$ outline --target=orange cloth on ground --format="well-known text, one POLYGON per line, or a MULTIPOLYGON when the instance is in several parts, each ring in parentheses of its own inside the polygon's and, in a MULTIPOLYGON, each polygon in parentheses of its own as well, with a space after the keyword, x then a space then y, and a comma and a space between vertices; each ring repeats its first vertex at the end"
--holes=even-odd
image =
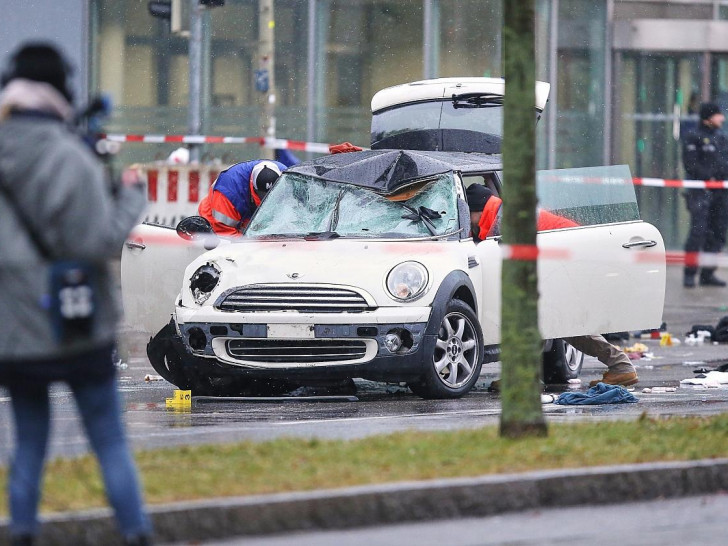
POLYGON ((202 199, 198 207, 198 214, 209 221, 215 233, 219 235, 228 236, 240 236, 240 231, 234 227, 229 226, 217 220, 213 215, 213 210, 218 212, 236 221, 240 221, 241 215, 230 201, 220 191, 212 190, 206 197, 202 199))

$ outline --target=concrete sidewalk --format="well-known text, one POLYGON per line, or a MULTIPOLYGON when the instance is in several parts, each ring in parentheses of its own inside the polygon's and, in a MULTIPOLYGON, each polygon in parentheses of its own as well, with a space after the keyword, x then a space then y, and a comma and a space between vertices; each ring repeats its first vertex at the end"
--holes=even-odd
MULTIPOLYGON (((532 472, 526 473, 416 482, 395 483, 330 490, 217 499, 151 507, 157 543, 206 540, 314 529, 339 529, 451 518, 485 516, 521 510, 640 501, 706 494, 728 491, 728 458, 685 462, 654 463, 532 472)), ((106 509, 79 513, 55 515, 45 520, 40 544, 51 546, 72 545, 82 546, 122 544, 117 537, 111 512, 106 509)), ((7 537, 7 520, 0 523, 0 539, 7 537)))

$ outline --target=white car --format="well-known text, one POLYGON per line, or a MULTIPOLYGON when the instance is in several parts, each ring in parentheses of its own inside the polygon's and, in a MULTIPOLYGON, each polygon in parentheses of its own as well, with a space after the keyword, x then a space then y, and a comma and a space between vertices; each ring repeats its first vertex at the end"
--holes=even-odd
MULTIPOLYGON (((147 347, 153 367, 170 382, 199 394, 236 394, 275 384, 284 390, 300 385, 356 378, 407 383, 415 394, 430 398, 456 398, 468 393, 477 379, 484 360, 497 360, 500 331, 502 249, 499 236, 475 244, 471 236, 465 189, 469 184, 485 184, 497 193, 503 184, 501 158, 496 154, 431 151, 374 150, 326 156, 288 169, 269 192, 241 239, 217 241, 218 246, 209 251, 162 226, 144 225, 137 229, 122 256, 122 285, 128 322, 159 332, 147 347)), ((575 221, 578 227, 539 232, 539 323, 543 339, 654 328, 661 324, 665 283, 665 249, 658 229, 640 220, 629 169, 623 166, 541 172, 538 185, 541 206, 575 221)), ((570 360, 562 344, 554 344, 545 363, 548 378, 563 381, 579 372, 580 359, 570 360)))

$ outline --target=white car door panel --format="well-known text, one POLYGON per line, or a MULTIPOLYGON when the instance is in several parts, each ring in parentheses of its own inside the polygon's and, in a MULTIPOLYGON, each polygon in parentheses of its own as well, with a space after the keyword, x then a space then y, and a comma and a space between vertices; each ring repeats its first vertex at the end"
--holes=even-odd
MULTIPOLYGON (((657 229, 648 223, 639 221, 635 222, 541 232, 536 236, 541 254, 538 263, 539 289, 539 324, 543 339, 645 329, 658 327, 662 320, 665 289, 665 252, 663 240, 657 229)), ((476 252, 483 276, 479 299, 479 316, 486 344, 498 343, 500 339, 501 309, 501 251, 497 240, 492 238, 479 243, 476 252)))
POLYGON ((168 323, 175 308, 175 303, 182 287, 183 275, 187 265, 206 250, 201 244, 184 240, 178 236, 174 229, 155 225, 141 224, 135 228, 123 248, 121 260, 121 284, 125 323, 132 328, 153 335, 168 323))
POLYGON ((537 240, 542 253, 538 265, 540 302, 539 309, 539 323, 543 338, 626 331, 659 327, 662 318, 665 290, 665 247, 659 231, 648 223, 637 221, 626 223, 593 226, 538 233, 537 240))

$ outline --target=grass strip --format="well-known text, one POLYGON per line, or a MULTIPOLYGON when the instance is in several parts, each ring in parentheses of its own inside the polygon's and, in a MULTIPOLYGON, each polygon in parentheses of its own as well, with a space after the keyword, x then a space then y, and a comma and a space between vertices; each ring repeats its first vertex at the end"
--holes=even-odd
MULTIPOLYGON (((548 437, 514 440, 500 438, 496 427, 491 426, 477 429, 426 433, 412 431, 348 441, 285 438, 261 443, 250 442, 222 445, 189 446, 136 452, 135 457, 142 476, 147 502, 151 504, 216 497, 310 490, 389 482, 520 472, 535 470, 660 461, 670 461, 728 457, 728 413, 711 417, 665 418, 656 419, 645 416, 634 422, 603 422, 572 424, 550 424, 548 437)), ((103 486, 95 459, 87 456, 76 459, 57 459, 47 465, 41 510, 46 513, 78 510, 106 506, 103 486)), ((0 488, 6 492, 7 468, 0 468, 0 488)), ((0 498, 0 514, 7 517, 7 497, 0 498)))

